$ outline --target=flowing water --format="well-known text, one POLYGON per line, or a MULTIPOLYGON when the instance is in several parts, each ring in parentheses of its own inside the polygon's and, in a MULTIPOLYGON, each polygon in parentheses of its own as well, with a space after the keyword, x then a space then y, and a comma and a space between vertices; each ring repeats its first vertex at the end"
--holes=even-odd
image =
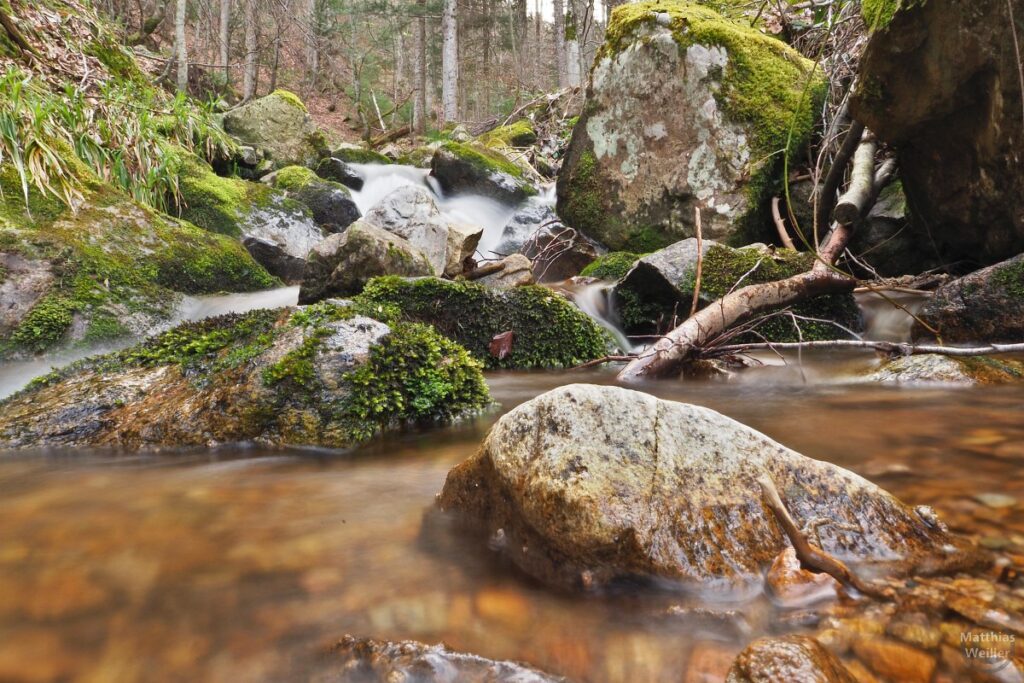
MULTIPOLYGON (((350 452, 234 446, 158 455, 69 450, 0 454, 0 681, 256 681, 325 680, 333 666, 326 649, 344 634, 437 642, 492 658, 520 660, 578 681, 601 683, 721 680, 733 657, 747 642, 763 634, 796 631, 814 622, 813 606, 785 610, 761 596, 678 594, 567 595, 537 586, 483 549, 443 526, 425 534, 423 520, 451 467, 473 454, 490 425, 513 406, 564 383, 614 381, 611 370, 489 374, 488 379, 497 407, 486 415, 450 427, 382 438, 350 452)), ((806 355, 801 368, 766 365, 730 382, 651 383, 637 387, 662 397, 712 407, 810 456, 829 461, 862 474, 912 504, 932 504, 953 529, 973 536, 991 548, 1024 555, 1024 387, 946 388, 885 387, 848 381, 856 372, 877 362, 870 354, 833 356, 806 355)), ((186 300, 182 320, 250 308, 293 304, 295 287, 268 292, 186 300)), ((425 182, 423 171, 398 167, 372 167, 377 175, 356 198, 362 209, 399 184, 425 182)), ((891 315, 871 297, 862 297, 870 337, 906 338, 908 314, 891 315)), ((610 325, 601 286, 574 290, 573 295, 587 312, 610 325)), ((444 212, 482 219, 488 203, 445 201, 444 212)), ((7 388, 37 368, 0 369, 7 388)), ((492 216, 488 235, 502 219, 492 216)))

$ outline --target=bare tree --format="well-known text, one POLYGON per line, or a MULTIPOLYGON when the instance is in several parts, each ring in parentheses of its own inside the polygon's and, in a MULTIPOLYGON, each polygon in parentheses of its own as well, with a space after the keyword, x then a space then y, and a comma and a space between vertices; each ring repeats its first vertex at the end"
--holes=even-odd
POLYGON ((413 131, 420 135, 426 130, 427 104, 426 98, 427 94, 426 41, 426 19, 424 15, 426 11, 426 0, 416 0, 418 18, 417 16, 414 29, 414 81, 415 95, 413 105, 413 131))
POLYGON ((231 0, 220 0, 219 37, 219 64, 223 68, 224 72, 225 87, 230 87, 231 81, 229 61, 230 57, 230 29, 231 7, 231 0))
POLYGON ((443 117, 445 122, 458 120, 459 51, 457 27, 458 23, 458 9, 457 0, 444 0, 444 6, 442 18, 443 47, 442 54, 442 89, 443 117))
POLYGON ((187 5, 187 0, 177 0, 175 19, 175 38, 177 69, 177 82, 176 87, 179 92, 187 92, 188 86, 188 61, 186 39, 185 25, 187 5))
POLYGON ((566 45, 565 7, 563 0, 553 0, 553 23, 554 47, 557 66, 558 80, 559 87, 566 87, 570 85, 569 80, 566 45))
POLYGON ((258 50, 257 39, 257 16, 255 4, 256 0, 243 0, 244 4, 245 48, 245 53, 243 87, 243 100, 247 101, 255 97, 257 85, 257 54, 258 50))

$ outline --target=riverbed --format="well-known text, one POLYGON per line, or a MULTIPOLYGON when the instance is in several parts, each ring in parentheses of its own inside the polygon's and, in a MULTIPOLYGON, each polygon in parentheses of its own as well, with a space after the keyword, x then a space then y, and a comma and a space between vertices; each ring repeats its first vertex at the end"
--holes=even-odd
MULTIPOLYGON (((455 426, 377 440, 350 452, 223 447, 199 451, 140 455, 74 450, 0 455, 0 680, 165 681, 323 680, 333 669, 327 649, 345 634, 437 642, 492 658, 520 660, 578 682, 719 680, 743 644, 763 634, 798 631, 814 623, 815 605, 783 610, 759 596, 661 594, 565 595, 535 585, 479 547, 434 524, 427 535, 422 522, 451 467, 472 454, 488 428, 504 411, 555 386, 575 382, 611 383, 614 373, 601 371, 490 374, 489 383, 498 408, 455 426)), ((712 407, 805 454, 850 468, 912 504, 932 504, 952 528, 1004 553, 1024 555, 1024 387, 917 388, 848 383, 835 377, 850 360, 807 358, 804 373, 763 369, 740 382, 695 382, 640 385, 658 396, 712 407)))

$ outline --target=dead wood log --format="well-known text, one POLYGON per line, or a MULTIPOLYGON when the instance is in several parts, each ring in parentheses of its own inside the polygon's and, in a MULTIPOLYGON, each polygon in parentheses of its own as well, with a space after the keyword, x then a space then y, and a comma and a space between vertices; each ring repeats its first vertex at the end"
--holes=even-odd
POLYGON ((387 133, 371 139, 368 144, 371 149, 374 149, 387 143, 392 142, 405 136, 411 133, 411 125, 405 125, 387 133))
POLYGON ((846 168, 861 140, 865 126, 857 121, 853 121, 830 169, 825 179, 815 215, 815 236, 826 229, 830 222, 829 218, 835 205, 837 192, 843 180, 846 168))
POLYGON ((463 278, 468 281, 473 281, 504 270, 507 264, 504 261, 497 262, 481 266, 474 269, 463 275, 463 278))
POLYGON ((866 130, 858 147, 853 160, 850 185, 847 190, 839 199, 834 210, 834 220, 842 225, 852 225, 866 213, 872 196, 878 197, 874 192, 875 188, 875 158, 878 146, 873 134, 866 130))

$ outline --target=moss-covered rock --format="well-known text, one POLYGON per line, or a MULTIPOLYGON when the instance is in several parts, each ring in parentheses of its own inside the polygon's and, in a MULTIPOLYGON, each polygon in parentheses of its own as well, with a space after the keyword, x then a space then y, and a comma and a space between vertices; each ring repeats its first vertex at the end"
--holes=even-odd
POLYGON ((393 163, 391 159, 381 153, 362 147, 349 145, 345 145, 333 151, 331 156, 347 163, 370 164, 389 164, 393 163))
POLYGON ((513 123, 499 127, 479 137, 479 141, 486 146, 499 148, 508 147, 528 147, 537 141, 537 134, 532 123, 527 119, 523 118, 513 123))
POLYGON ((305 106, 297 96, 287 91, 277 90, 269 95, 252 101, 227 113, 224 117, 224 127, 227 132, 244 144, 256 146, 266 151, 277 168, 291 165, 314 166, 328 151, 325 137, 312 121, 305 106))
POLYGON ((0 169, 0 260, 10 264, 2 287, 6 290, 32 293, 28 304, 0 323, 0 355, 47 351, 58 346, 105 341, 131 334, 137 334, 170 317, 181 294, 252 290, 272 286, 278 282, 253 260, 238 241, 206 231, 143 206, 83 170, 83 197, 75 212, 54 197, 30 187, 28 204, 23 203, 16 173, 7 165, 0 169))
POLYGON ((1012 359, 982 356, 974 357, 956 357, 933 354, 921 354, 900 357, 887 361, 864 376, 867 381, 896 384, 950 384, 957 385, 1000 384, 1024 381, 1024 362, 1012 359))
POLYGON ((535 194, 537 190, 527 180, 522 169, 494 150, 479 144, 471 143, 445 142, 435 152, 431 161, 431 175, 436 178, 444 191, 449 194, 470 193, 484 195, 505 203, 516 204, 535 194))
POLYGON ((347 188, 338 182, 323 179, 306 167, 288 166, 278 171, 273 177, 273 186, 286 191, 289 198, 294 199, 309 209, 314 221, 327 232, 341 232, 360 217, 360 213, 347 188))
POLYGON ((383 277, 371 280, 357 300, 373 310, 376 305, 394 311, 399 319, 431 324, 441 333, 466 347, 473 356, 490 368, 523 368, 570 367, 605 355, 608 343, 606 333, 592 320, 566 299, 544 287, 531 285, 502 290, 493 290, 474 283, 449 281, 433 278, 407 280, 396 277, 383 277), (513 333, 512 351, 500 359, 490 352, 490 345, 495 336, 509 331, 513 333))
POLYGON ((702 210, 705 237, 745 244, 770 233, 765 203, 778 183, 783 156, 797 154, 810 138, 826 82, 814 65, 789 47, 742 22, 734 22, 699 4, 677 0, 655 0, 616 7, 592 72, 583 113, 576 125, 558 181, 558 213, 568 223, 616 250, 651 251, 694 234, 694 209, 702 210))
POLYGON ((90 358, 43 377, 1 405, 0 447, 55 445, 115 445, 122 448, 203 445, 213 442, 256 440, 264 443, 344 447, 355 445, 381 431, 412 423, 446 421, 487 406, 489 399, 479 364, 462 348, 423 325, 399 322, 393 328, 366 316, 357 305, 323 303, 311 307, 230 315, 180 326, 129 349, 114 354, 90 358))
POLYGON ((580 275, 584 277, 592 277, 604 280, 620 280, 644 254, 621 252, 611 252, 598 258, 582 270, 580 275))
MULTIPOLYGON (((689 314, 696 280, 697 258, 696 239, 691 238, 639 259, 614 289, 613 296, 620 320, 627 332, 641 334, 664 332, 689 314)), ((704 240, 698 306, 703 307, 739 287, 778 280, 807 271, 813 266, 814 258, 811 254, 756 245, 736 249, 704 240)), ((787 315, 767 318, 756 327, 757 340, 784 341, 847 338, 850 330, 856 331, 862 328, 861 317, 852 294, 834 294, 814 298, 791 308, 796 319, 787 315)))

